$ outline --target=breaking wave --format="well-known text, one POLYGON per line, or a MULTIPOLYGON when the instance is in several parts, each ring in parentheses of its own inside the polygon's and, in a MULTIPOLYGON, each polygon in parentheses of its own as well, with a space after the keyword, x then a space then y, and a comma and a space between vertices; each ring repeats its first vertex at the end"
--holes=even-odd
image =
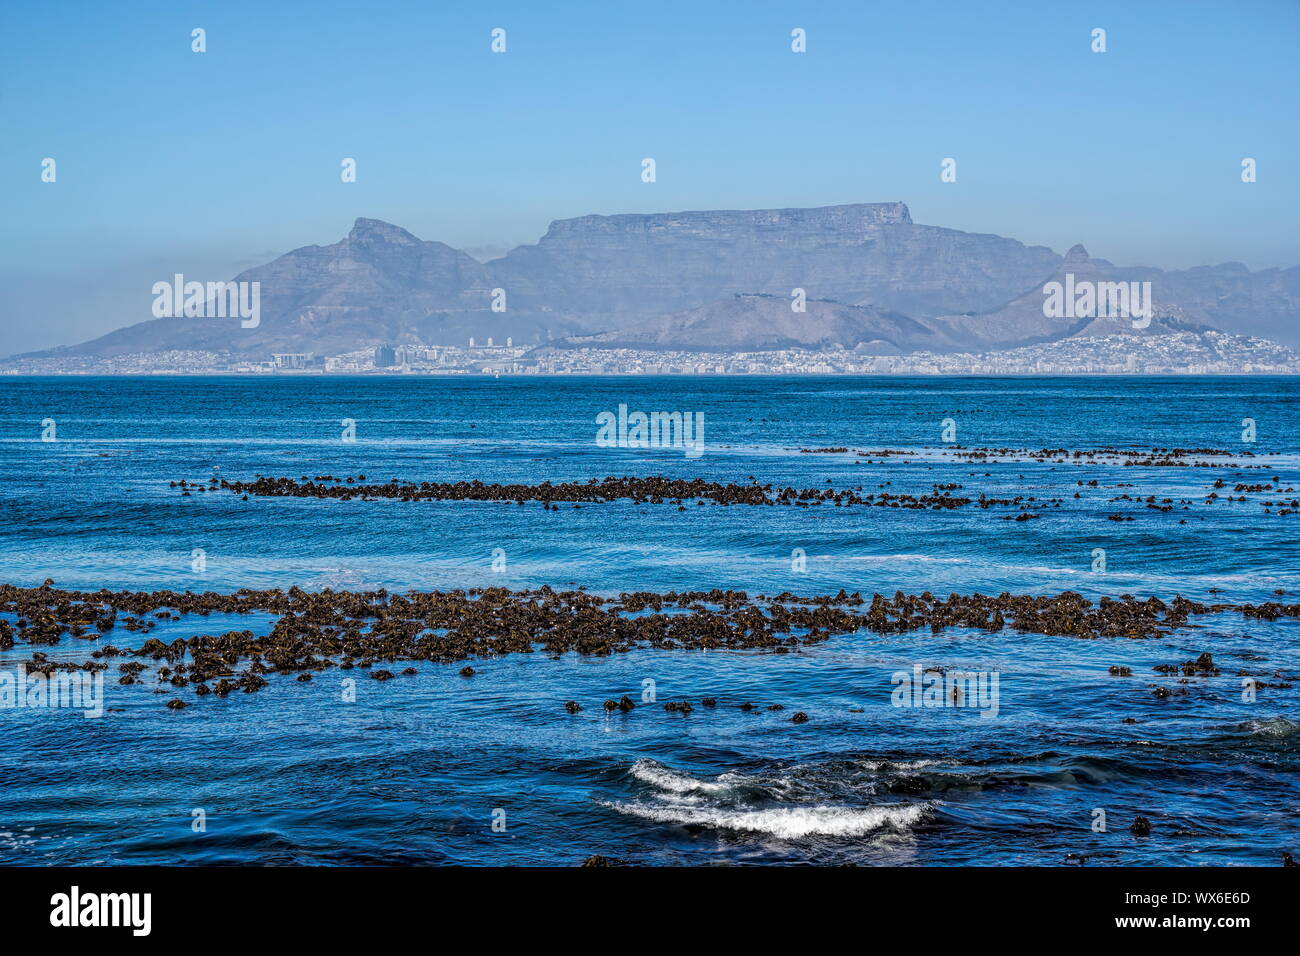
POLYGON ((762 833, 784 839, 795 839, 811 836, 860 836, 883 829, 906 829, 921 820, 930 808, 931 804, 921 804, 857 808, 821 806, 765 809, 730 809, 601 801, 603 805, 618 812, 660 823, 705 827, 724 830, 762 833))
POLYGON ((681 794, 698 793, 719 793, 730 789, 733 782, 739 775, 725 774, 719 777, 717 781, 702 781, 690 775, 676 771, 652 759, 643 758, 636 761, 628 771, 632 777, 666 792, 681 794))
MULTIPOLYGON (((874 782, 864 778, 850 782, 820 766, 804 765, 769 774, 748 774, 732 771, 710 778, 698 777, 643 757, 630 766, 627 778, 643 787, 640 799, 597 800, 600 805, 619 813, 662 824, 764 834, 783 840, 817 836, 850 837, 885 830, 905 830, 921 820, 936 803, 930 802, 863 805, 859 802, 875 794, 874 782)), ((899 764, 866 761, 861 766, 899 768, 899 764)))

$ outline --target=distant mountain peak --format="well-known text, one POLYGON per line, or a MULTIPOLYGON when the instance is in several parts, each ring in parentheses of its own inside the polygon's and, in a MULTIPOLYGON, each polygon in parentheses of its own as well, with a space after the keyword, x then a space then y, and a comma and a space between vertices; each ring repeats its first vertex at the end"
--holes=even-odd
POLYGON ((1064 264, 1089 261, 1090 257, 1085 247, 1081 244, 1075 244, 1066 253, 1064 259, 1064 264))
POLYGON ((378 242, 392 244, 417 244, 421 241, 401 227, 377 219, 358 217, 348 235, 348 240, 354 243, 370 244, 378 242))

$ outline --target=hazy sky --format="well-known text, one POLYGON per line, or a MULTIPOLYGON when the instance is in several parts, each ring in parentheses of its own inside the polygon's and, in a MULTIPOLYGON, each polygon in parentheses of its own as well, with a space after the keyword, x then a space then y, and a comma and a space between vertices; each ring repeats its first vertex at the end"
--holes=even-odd
POLYGON ((1062 252, 1077 241, 1114 262, 1173 268, 1235 260, 1256 268, 1300 264, 1300 2, 873 2, 435 2, 5 2, 0 19, 0 354, 70 343, 149 317, 151 283, 179 271, 201 280, 220 279, 298 246, 337 242, 357 216, 376 217, 483 256, 538 238, 552 219, 586 214, 905 200, 917 222, 1005 235, 1062 252), (1242 157, 1258 160, 1258 183, 1241 183, 1242 157), (641 158, 656 158, 658 182, 641 182, 641 158), (340 182, 340 162, 356 158, 358 182, 340 182), (957 159, 957 183, 940 182, 940 162, 957 159), (507 53, 490 52, 491 30, 506 29, 507 53), (807 31, 807 53, 791 53, 791 29, 807 31), (191 30, 206 29, 207 53, 191 52, 191 30), (1091 31, 1107 30, 1107 53, 1091 52, 1091 31), (57 161, 57 182, 40 181, 45 157, 57 161))

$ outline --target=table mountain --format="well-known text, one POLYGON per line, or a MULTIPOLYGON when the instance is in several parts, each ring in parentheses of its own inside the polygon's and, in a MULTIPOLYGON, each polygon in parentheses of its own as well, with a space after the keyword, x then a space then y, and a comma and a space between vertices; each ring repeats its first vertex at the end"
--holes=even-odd
POLYGON ((794 288, 805 288, 808 297, 898 311, 915 316, 997 307, 1052 270, 1060 258, 1050 250, 995 236, 914 224, 905 204, 894 202, 823 207, 740 211, 702 211, 640 215, 588 216, 554 222, 537 245, 522 247, 491 264, 493 273, 522 308, 544 308, 600 328, 617 328, 648 317, 694 308, 739 293, 763 293, 788 297, 794 288))
MULTIPOLYGON (((234 278, 261 283, 261 323, 249 330, 233 319, 165 318, 136 323, 81 345, 18 357, 101 356, 197 348, 263 360, 273 352, 332 354, 380 344, 465 344, 470 336, 527 344, 568 336, 603 342, 650 342, 655 347, 755 348, 757 343, 815 344, 842 339, 904 350, 1015 346, 1079 334, 1083 326, 1043 318, 1042 284, 1069 268, 1115 281, 1152 281, 1156 299, 1179 321, 1296 340, 1300 334, 1300 268, 1251 272, 1237 263, 1168 273, 1143 267, 1119 267, 1074 249, 1066 260, 1050 250, 997 236, 915 224, 903 202, 809 208, 591 216, 555 221, 537 244, 518 247, 502 258, 484 264, 441 242, 420 240, 399 227, 374 219, 359 218, 345 238, 329 246, 306 245, 234 278), (810 305, 807 313, 788 312, 791 291, 803 288, 810 305), (504 289, 506 312, 491 310, 493 289, 504 289)), ((140 313, 147 315, 153 297, 142 288, 140 313)), ((1164 321, 1153 324, 1153 334, 1173 328, 1164 321)))

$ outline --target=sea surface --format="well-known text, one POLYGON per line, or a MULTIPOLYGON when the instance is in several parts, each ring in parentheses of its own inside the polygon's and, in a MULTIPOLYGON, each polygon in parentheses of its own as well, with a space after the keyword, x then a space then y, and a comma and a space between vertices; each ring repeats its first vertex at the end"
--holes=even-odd
MULTIPOLYGON (((1245 602, 1300 601, 1300 514, 1278 515, 1259 493, 1227 501, 1236 481, 1300 487, 1300 382, 1290 378, 659 377, 459 378, 274 377, 7 378, 0 380, 0 583, 92 590, 379 589, 584 587, 595 594, 727 588, 758 594, 1028 593, 1245 602), (965 493, 1064 499, 1032 521, 1002 520, 1008 509, 799 508, 610 503, 544 510, 539 503, 182 496, 170 480, 364 474, 373 479, 542 482, 641 474, 919 494, 954 483, 965 493), (974 464, 953 457, 954 445, 1022 449, 1180 448, 1252 453, 1208 468, 1018 461, 974 464), (704 453, 598 446, 597 414, 629 409, 704 413, 704 453), (1191 500, 1166 512, 1111 497, 1191 500), (826 446, 867 451, 807 455, 826 446), (40 440, 49 418, 57 441, 40 440)), ((1127 865, 1186 864, 1277 865, 1284 849, 1300 855, 1300 689, 1272 686, 1300 674, 1300 621, 1201 616, 1168 638, 1133 640, 960 632, 844 635, 791 653, 643 649, 602 658, 532 654, 477 661, 469 679, 455 666, 420 663, 418 676, 360 683, 356 702, 343 701, 336 670, 306 684, 273 675, 261 693, 199 698, 175 712, 147 686, 104 685, 108 712, 96 720, 67 709, 0 708, 0 862, 26 864, 577 864, 596 853, 642 864, 1127 865), (894 675, 920 665, 999 675, 997 716, 973 708, 893 706, 894 675), (1152 671, 1211 653, 1222 675, 1186 680, 1152 671), (1265 676, 1255 700, 1244 700, 1241 672, 1265 676), (608 714, 600 703, 627 694, 641 706, 608 714), (665 712, 663 700, 694 700, 692 714, 665 712), (1149 836, 1129 831, 1138 814, 1151 821, 1149 836), (1187 691, 1159 699, 1156 685, 1187 691)), ((219 616, 160 621, 150 638, 268 627, 272 620, 219 616)), ((23 644, 0 655, 0 672, 13 671, 33 649, 23 644)), ((135 648, 146 637, 117 630, 112 643, 135 648)), ((87 655, 65 642, 50 657, 87 655)))

